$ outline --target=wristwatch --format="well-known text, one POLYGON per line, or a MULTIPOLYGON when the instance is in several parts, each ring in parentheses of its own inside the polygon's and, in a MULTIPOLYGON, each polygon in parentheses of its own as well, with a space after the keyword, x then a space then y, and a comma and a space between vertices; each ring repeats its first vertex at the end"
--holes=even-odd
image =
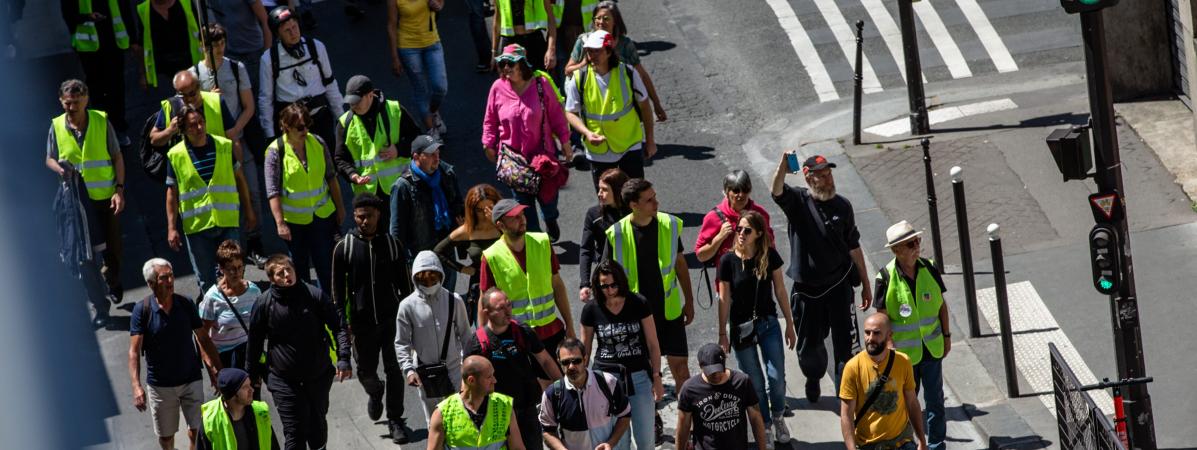
POLYGON ((116 183, 114 187, 118 189, 124 189, 125 187, 123 183, 116 183))

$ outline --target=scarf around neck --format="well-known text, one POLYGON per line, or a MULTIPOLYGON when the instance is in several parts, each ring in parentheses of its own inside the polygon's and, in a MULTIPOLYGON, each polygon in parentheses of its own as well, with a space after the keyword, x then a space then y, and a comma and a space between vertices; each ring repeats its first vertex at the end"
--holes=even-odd
POLYGON ((423 172, 419 167, 414 158, 410 164, 411 172, 431 187, 433 199, 435 229, 440 230, 447 230, 450 226, 449 210, 446 196, 442 188, 441 183, 442 171, 439 170, 435 171, 430 175, 423 172))

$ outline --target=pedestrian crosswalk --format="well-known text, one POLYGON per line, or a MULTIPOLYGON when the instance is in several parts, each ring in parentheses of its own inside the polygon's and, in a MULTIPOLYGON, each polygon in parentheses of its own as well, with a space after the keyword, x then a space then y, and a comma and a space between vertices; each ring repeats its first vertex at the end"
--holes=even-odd
MULTIPOLYGON (((924 83, 966 78, 985 73, 1005 73, 1017 71, 1024 65, 1052 61, 1043 54, 1052 50, 1077 51, 1080 45, 1079 35, 1057 2, 1045 0, 915 0, 913 5, 924 83)), ((856 43, 854 22, 864 19, 864 56, 861 69, 863 90, 865 94, 904 88, 906 78, 903 45, 898 17, 898 0, 766 0, 776 16, 803 68, 820 103, 851 95, 856 43)))

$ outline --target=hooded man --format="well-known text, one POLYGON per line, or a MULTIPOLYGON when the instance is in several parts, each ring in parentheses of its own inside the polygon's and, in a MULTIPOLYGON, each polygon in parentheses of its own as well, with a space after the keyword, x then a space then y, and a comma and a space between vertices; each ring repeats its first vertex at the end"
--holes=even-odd
POLYGON ((421 385, 423 381, 417 371, 417 367, 432 364, 444 364, 455 392, 461 385, 462 346, 472 334, 467 317, 466 305, 460 296, 442 287, 444 273, 438 257, 434 252, 425 250, 418 253, 413 261, 412 280, 416 290, 400 303, 396 321, 395 345, 397 358, 409 385, 418 388, 427 422, 438 403, 445 397, 427 397, 421 385))

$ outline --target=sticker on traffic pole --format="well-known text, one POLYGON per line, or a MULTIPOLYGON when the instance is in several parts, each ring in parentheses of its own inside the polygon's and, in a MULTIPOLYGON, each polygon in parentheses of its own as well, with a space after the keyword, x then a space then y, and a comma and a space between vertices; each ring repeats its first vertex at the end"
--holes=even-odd
POLYGON ((1096 222, 1110 222, 1119 220, 1121 211, 1119 207, 1119 199, 1117 193, 1097 193, 1089 196, 1089 202, 1096 222))

